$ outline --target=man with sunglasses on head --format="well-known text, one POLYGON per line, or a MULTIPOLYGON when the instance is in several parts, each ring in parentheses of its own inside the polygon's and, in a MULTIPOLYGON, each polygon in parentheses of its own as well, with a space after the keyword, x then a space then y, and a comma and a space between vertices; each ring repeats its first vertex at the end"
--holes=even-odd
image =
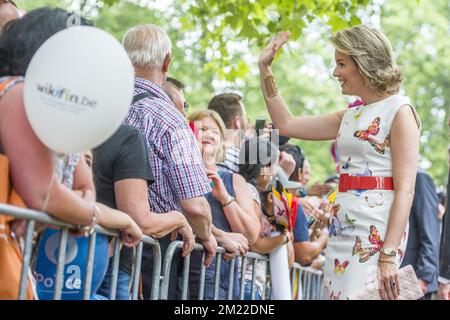
POLYGON ((4 0, 0 0, 0 33, 1 33, 5 26, 9 21, 17 19, 20 17, 17 8, 16 4, 12 1, 4 0))

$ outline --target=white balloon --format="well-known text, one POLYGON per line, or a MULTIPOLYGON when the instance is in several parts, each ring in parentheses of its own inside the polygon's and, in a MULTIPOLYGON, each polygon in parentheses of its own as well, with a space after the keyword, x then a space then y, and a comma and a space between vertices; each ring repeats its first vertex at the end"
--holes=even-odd
POLYGON ((96 28, 87 26, 79 26, 66 29, 57 33, 50 38, 37 50, 30 63, 25 75, 24 94, 25 110, 32 128, 40 140, 49 148, 57 152, 68 153, 80 152, 98 146, 111 136, 119 127, 132 101, 134 82, 134 70, 126 52, 120 43, 112 36, 106 32, 96 28))

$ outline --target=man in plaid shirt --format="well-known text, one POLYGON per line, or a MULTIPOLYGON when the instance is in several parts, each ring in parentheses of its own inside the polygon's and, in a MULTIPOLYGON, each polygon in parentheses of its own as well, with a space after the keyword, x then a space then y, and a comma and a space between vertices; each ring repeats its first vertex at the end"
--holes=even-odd
MULTIPOLYGON (((171 58, 171 43, 166 33, 157 26, 149 24, 133 27, 128 31, 123 40, 123 44, 135 68, 136 75, 135 82, 135 100, 128 112, 124 122, 137 128, 143 135, 146 141, 147 148, 153 167, 155 182, 148 187, 148 199, 152 210, 157 213, 173 211, 183 212, 191 225, 195 234, 202 242, 207 252, 205 265, 209 265, 216 252, 217 242, 211 232, 211 208, 203 195, 211 191, 204 167, 203 161, 193 134, 184 118, 177 110, 162 88, 166 78, 171 58)), ((147 248, 143 254, 142 268, 143 278, 143 292, 145 297, 150 296, 152 260, 151 249, 147 248)), ((159 239, 163 258, 167 247, 170 243, 170 235, 159 239)), ((177 291, 170 290, 168 299, 177 299, 177 291)), ((177 270, 170 276, 177 282, 177 270)), ((172 262, 176 269, 179 258, 172 262)))

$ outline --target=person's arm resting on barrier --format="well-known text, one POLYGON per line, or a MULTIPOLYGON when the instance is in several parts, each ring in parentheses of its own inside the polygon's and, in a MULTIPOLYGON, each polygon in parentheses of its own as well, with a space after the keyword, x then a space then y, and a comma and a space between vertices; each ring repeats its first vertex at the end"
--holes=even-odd
POLYGON ((288 232, 284 232, 283 234, 277 236, 271 237, 262 237, 260 236, 254 244, 250 247, 251 251, 261 254, 267 254, 271 252, 280 246, 286 243, 290 240, 288 232))
POLYGON ((211 231, 212 225, 211 210, 209 205, 206 199, 203 196, 194 198, 182 200, 179 201, 183 211, 193 230, 195 235, 201 240, 208 254, 205 260, 205 266, 209 266, 216 254, 217 242, 211 231))
POLYGON ((91 222, 93 209, 91 204, 83 199, 71 190, 59 182, 58 178, 54 176, 55 164, 55 153, 48 149, 37 137, 31 127, 26 116, 23 98, 23 84, 18 84, 2 97, 2 107, 0 121, 0 130, 1 142, 4 153, 9 158, 12 181, 16 190, 28 207, 37 210, 43 209, 48 194, 48 201, 45 211, 55 217, 73 224, 88 226, 91 222))
MULTIPOLYGON (((189 252, 191 251, 195 242, 192 230, 184 216, 179 212, 173 211, 157 214, 151 211, 149 206, 147 189, 148 183, 143 179, 131 178, 119 180, 114 183, 114 189, 116 204, 118 209, 127 213, 134 219, 141 229, 144 234, 157 238, 161 238, 171 232, 176 231, 180 232, 185 242, 188 242, 189 252)), ((188 253, 183 250, 183 255, 188 253)))
POLYGON ((248 239, 243 235, 239 233, 233 233, 224 231, 220 229, 213 225, 212 226, 212 235, 216 238, 218 245, 223 247, 228 252, 233 256, 238 253, 244 255, 249 249, 248 239))
POLYGON ((211 215, 211 210, 209 205, 207 201, 204 197, 195 197, 195 198, 180 200, 179 202, 184 214, 189 222, 194 232, 199 239, 204 241, 212 236, 211 229, 211 224, 212 220, 211 215))

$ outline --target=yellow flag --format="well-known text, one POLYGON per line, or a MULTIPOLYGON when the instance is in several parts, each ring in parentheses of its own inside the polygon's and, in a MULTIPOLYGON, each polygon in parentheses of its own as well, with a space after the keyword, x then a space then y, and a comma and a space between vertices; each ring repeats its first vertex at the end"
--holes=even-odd
POLYGON ((327 197, 330 202, 333 203, 334 203, 336 197, 337 191, 336 189, 335 191, 334 191, 327 197))

